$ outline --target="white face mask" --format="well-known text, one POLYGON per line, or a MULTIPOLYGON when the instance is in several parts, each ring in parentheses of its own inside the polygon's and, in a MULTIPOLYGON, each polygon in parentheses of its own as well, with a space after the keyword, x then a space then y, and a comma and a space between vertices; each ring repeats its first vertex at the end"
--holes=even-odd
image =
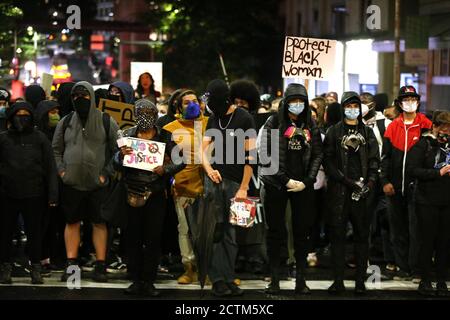
POLYGON ((404 101, 406 102, 402 102, 402 108, 404 112, 409 112, 407 113, 416 112, 418 105, 419 104, 415 101, 404 101))

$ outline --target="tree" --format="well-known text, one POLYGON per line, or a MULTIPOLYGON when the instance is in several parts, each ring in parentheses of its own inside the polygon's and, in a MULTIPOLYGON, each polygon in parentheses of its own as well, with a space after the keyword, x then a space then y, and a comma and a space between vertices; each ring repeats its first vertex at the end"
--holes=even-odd
POLYGON ((174 87, 188 86, 201 91, 205 89, 208 82, 215 78, 223 78, 219 57, 220 52, 223 56, 230 81, 244 77, 248 78, 263 86, 279 86, 281 79, 280 75, 283 44, 283 35, 279 28, 278 7, 278 0, 267 0, 263 1, 253 0, 230 0, 226 1, 214 0, 188 0, 168 1, 159 0, 150 2, 151 12, 147 19, 150 24, 159 32, 167 35, 169 39, 161 45, 157 51, 158 56, 164 63, 165 80, 174 87))

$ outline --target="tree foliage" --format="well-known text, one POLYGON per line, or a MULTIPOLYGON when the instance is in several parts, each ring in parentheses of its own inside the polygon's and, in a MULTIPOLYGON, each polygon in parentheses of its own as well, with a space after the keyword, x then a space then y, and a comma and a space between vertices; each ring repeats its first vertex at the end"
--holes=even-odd
POLYGON ((278 16, 278 0, 229 0, 225 1, 215 0, 186 0, 168 1, 149 1, 150 13, 147 17, 149 23, 156 28, 158 32, 168 35, 168 40, 163 43, 158 52, 160 58, 164 64, 165 80, 175 87, 188 86, 203 91, 208 82, 215 78, 224 78, 218 53, 222 53, 230 81, 243 77, 248 78, 265 87, 270 86, 277 87, 281 81, 280 75, 283 37, 278 16))

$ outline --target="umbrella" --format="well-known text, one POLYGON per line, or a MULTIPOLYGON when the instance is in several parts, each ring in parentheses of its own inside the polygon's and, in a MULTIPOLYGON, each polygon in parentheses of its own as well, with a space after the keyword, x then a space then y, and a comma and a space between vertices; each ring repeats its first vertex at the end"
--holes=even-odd
POLYGON ((187 214, 190 233, 194 251, 196 257, 199 281, 202 289, 203 289, 205 284, 212 253, 214 233, 217 220, 215 213, 219 210, 217 202, 213 200, 218 198, 213 195, 217 192, 218 188, 209 178, 205 178, 204 189, 204 194, 195 201, 192 205, 187 208, 187 214))

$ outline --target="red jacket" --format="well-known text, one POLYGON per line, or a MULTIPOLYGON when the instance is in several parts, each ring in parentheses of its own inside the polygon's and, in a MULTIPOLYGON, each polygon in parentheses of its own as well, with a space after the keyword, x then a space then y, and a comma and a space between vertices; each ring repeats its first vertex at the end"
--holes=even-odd
POLYGON ((389 183, 393 184, 396 191, 402 191, 404 194, 406 186, 412 181, 406 176, 407 158, 408 151, 419 141, 423 130, 431 129, 432 123, 425 115, 418 113, 413 123, 405 126, 403 114, 402 114, 389 125, 384 135, 383 150, 381 168, 380 178, 382 185, 389 183))

